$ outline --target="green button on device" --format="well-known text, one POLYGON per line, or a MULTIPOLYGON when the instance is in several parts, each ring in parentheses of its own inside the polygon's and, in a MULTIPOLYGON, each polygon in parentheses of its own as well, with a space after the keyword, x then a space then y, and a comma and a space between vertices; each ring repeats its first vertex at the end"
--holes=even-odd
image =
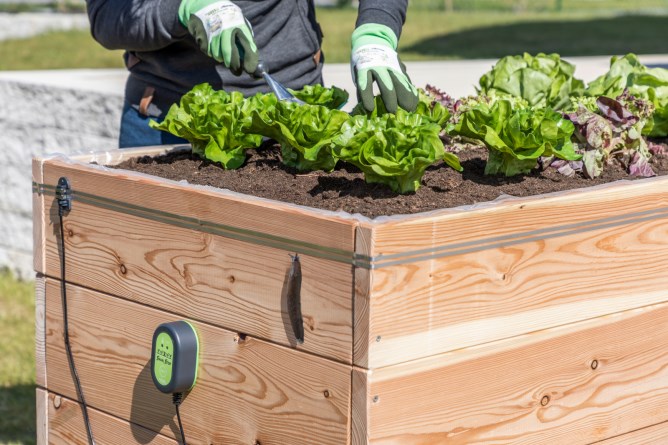
POLYGON ((194 387, 197 376, 199 345, 197 334, 193 326, 185 320, 161 324, 155 331, 153 337, 151 367, 153 382, 160 391, 173 394, 188 391, 194 387))

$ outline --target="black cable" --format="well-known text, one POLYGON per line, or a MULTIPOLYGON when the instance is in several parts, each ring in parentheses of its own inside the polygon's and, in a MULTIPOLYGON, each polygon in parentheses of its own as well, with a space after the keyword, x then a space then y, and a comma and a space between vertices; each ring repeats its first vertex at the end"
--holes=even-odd
POLYGON ((60 241, 61 255, 61 291, 63 312, 64 332, 64 340, 70 369, 74 377, 74 382, 78 396, 81 401, 83 409, 82 410, 88 438, 90 445, 95 445, 92 431, 88 414, 88 409, 83 392, 71 349, 69 337, 68 315, 67 306, 67 298, 65 276, 66 269, 65 246, 64 237, 63 216, 64 208, 59 204, 60 241))
POLYGON ((186 445, 186 441, 183 427, 179 411, 179 407, 183 399, 183 393, 173 393, 173 402, 175 406, 178 424, 180 432, 182 444, 186 445))

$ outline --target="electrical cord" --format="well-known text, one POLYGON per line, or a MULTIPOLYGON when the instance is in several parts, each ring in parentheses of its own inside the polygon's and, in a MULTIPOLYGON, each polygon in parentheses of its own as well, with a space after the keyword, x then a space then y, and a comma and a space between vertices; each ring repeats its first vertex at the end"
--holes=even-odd
POLYGON ((178 424, 180 432, 182 444, 187 445, 186 442, 184 431, 180 415, 179 407, 183 399, 183 393, 173 393, 173 403, 175 406, 178 424))
POLYGON ((93 435, 89 418, 87 405, 81 385, 80 380, 74 361, 69 338, 68 312, 67 307, 67 292, 65 279, 66 273, 66 264, 64 236, 63 217, 64 211, 70 209, 67 205, 63 203, 62 198, 58 198, 58 210, 60 230, 61 270, 61 292, 63 313, 64 339, 70 369, 73 376, 77 394, 82 404, 82 410, 88 438, 90 445, 96 445, 93 435))

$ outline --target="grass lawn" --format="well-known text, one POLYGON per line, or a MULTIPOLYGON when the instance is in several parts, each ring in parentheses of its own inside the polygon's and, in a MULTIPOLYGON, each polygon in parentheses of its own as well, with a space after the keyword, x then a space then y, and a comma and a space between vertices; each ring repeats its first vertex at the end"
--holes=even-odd
MULTIPOLYGON (((668 15, 655 14, 639 15, 624 15, 612 9, 580 9, 566 8, 560 13, 551 11, 518 13, 491 11, 463 11, 451 13, 414 7, 410 10, 400 43, 400 52, 404 60, 498 58, 510 54, 546 52, 556 52, 564 56, 603 55, 633 52, 640 54, 653 54, 668 53, 668 40, 666 32, 668 25, 668 15)), ((88 31, 55 32, 27 39, 0 41, 0 70, 20 70, 74 68, 123 68, 121 51, 108 51, 94 42, 88 31)), ((356 11, 352 9, 320 9, 317 14, 325 35, 324 50, 327 62, 344 63, 349 61, 350 37, 355 23, 356 11)))
POLYGON ((0 272, 0 336, 3 340, 0 345, 0 444, 6 445, 15 444, 35 444, 35 370, 34 347, 34 287, 32 283, 25 283, 15 280, 7 272, 0 272))

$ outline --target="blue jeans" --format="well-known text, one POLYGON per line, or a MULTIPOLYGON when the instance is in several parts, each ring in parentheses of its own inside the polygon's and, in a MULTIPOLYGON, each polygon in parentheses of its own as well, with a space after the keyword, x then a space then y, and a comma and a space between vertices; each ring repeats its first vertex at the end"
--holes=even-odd
POLYGON ((124 148, 174 144, 180 144, 189 143, 186 140, 166 132, 153 129, 149 127, 149 121, 154 120, 161 123, 164 118, 155 118, 142 115, 126 101, 123 108, 121 120, 119 142, 119 148, 124 148))

